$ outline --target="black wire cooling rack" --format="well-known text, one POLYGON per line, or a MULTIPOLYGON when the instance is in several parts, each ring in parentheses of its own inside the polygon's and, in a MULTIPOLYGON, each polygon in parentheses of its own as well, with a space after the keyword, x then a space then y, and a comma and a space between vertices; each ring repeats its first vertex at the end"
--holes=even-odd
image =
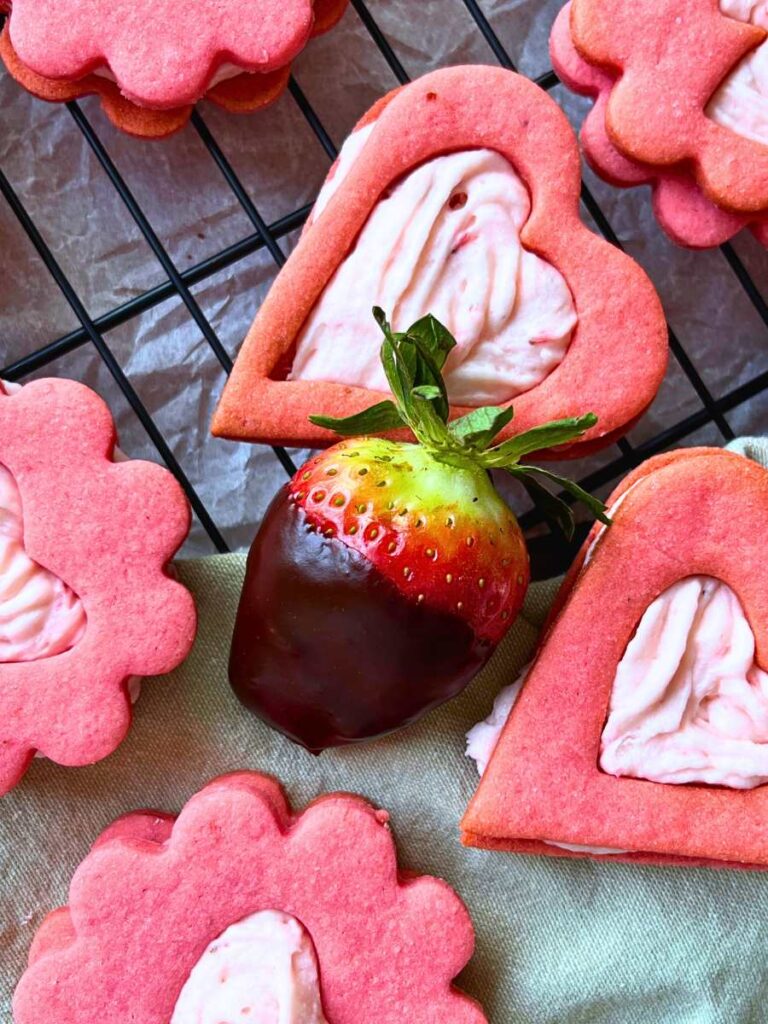
MULTIPOLYGON (((182 485, 198 519, 217 551, 228 551, 223 535, 106 341, 105 333, 136 318, 173 296, 180 299, 225 373, 232 369, 232 360, 192 292, 193 287, 259 250, 266 249, 279 269, 286 259, 278 241, 303 225, 312 205, 305 205, 268 225, 198 110, 192 114, 191 124, 253 227, 251 235, 181 272, 176 266, 79 103, 66 104, 71 117, 159 263, 167 280, 94 319, 8 180, 0 169, 0 191, 74 314, 80 326, 0 369, 0 377, 17 382, 83 345, 93 346, 149 437, 158 454, 182 485)), ((724 443, 735 435, 725 415, 768 389, 768 369, 720 396, 714 397, 677 335, 669 328, 670 351, 697 394, 700 408, 637 445, 624 438, 611 449, 616 455, 579 481, 591 491, 609 484, 648 457, 681 442, 705 426, 714 426, 724 443)), ((400 85, 409 81, 408 73, 364 0, 350 0, 353 10, 400 85)), ((733 246, 725 243, 720 249, 737 281, 765 326, 768 346, 768 305, 733 246)), ((461 0, 488 46, 489 58, 514 71, 515 65, 477 0, 461 0)), ((328 156, 333 160, 338 150, 295 78, 289 84, 290 95, 328 156)), ((585 208, 604 237, 619 248, 622 244, 590 190, 584 185, 581 196, 585 208)), ((550 70, 533 80, 548 92, 558 85, 557 75, 550 70)), ((274 448, 275 456, 289 475, 296 469, 285 449, 274 448)), ((540 516, 534 508, 521 517, 523 527, 530 530, 540 525, 540 516)), ((571 549, 560 547, 557 557, 563 562, 571 549)))

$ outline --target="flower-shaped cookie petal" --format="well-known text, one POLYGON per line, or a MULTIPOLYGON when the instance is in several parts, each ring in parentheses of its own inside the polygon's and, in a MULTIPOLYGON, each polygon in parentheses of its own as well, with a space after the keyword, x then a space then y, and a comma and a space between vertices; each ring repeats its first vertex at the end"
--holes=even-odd
MULTIPOLYGON (((494 218, 482 209, 455 246, 421 261, 427 269, 411 291, 420 298, 434 268, 461 260, 465 242, 488 254, 466 278, 467 292, 455 289, 455 307, 477 316, 469 292, 492 292, 491 281, 515 281, 515 261, 521 248, 539 270, 539 314, 566 288, 577 322, 560 363, 541 380, 514 398, 515 414, 506 437, 545 421, 594 410, 599 420, 583 441, 557 453, 575 456, 609 443, 628 429, 653 400, 667 365, 667 335, 660 303, 646 275, 630 258, 589 231, 579 219, 580 163, 576 139, 560 108, 539 88, 514 73, 497 68, 472 66, 437 71, 381 99, 358 125, 350 140, 358 147, 338 187, 328 199, 328 190, 261 308, 239 354, 213 421, 213 433, 235 439, 316 447, 334 443, 334 434, 308 423, 309 414, 350 415, 387 396, 359 384, 332 379, 288 379, 296 357, 297 339, 322 295, 348 267, 383 202, 398 202, 405 178, 443 155, 492 150, 520 180, 519 189, 530 198, 530 211, 516 235, 517 248, 481 246, 480 232, 493 230, 494 218)), ((471 196, 459 192, 449 198, 447 207, 473 213, 471 196)), ((394 277, 408 281, 409 265, 386 252, 381 259, 395 265, 394 277)), ((426 234, 423 215, 402 236, 426 234)), ((528 351, 549 338, 545 332, 527 339, 528 351)), ((428 191, 429 210, 441 206, 428 191)), ((454 404, 454 416, 469 410, 454 404)), ((330 185, 342 164, 331 169, 330 185)), ((417 316, 436 310, 424 307, 417 316)))
POLYGON ((608 71, 614 81, 605 109, 605 123, 610 140, 630 159, 661 169, 688 162, 704 195, 722 209, 743 214, 758 214, 768 208, 768 146, 720 124, 706 112, 712 96, 743 58, 766 40, 766 30, 723 14, 714 0, 572 0, 569 27, 577 50, 589 64, 608 71))
POLYGON ((203 5, 193 6, 185 0, 172 0, 172 4, 120 3, 120 17, 115 17, 115 4, 104 0, 94 0, 86 11, 79 5, 46 0, 42 9, 37 0, 4 0, 11 13, 0 40, 0 56, 13 77, 38 98, 60 102, 98 93, 107 116, 120 129, 141 137, 164 137, 184 126, 196 101, 204 97, 233 112, 252 112, 275 100, 286 89, 291 64, 310 36, 330 30, 344 13, 348 0, 288 0, 288 4, 265 0, 243 6, 242 0, 204 0, 203 5))
POLYGON ((17 1024, 90 1024, 94 1021, 135 1020, 147 1024, 170 1024, 183 986, 211 943, 235 923, 262 911, 278 911, 299 921, 311 938, 319 967, 324 1017, 331 1024, 487 1024, 479 1005, 452 987, 451 981, 471 957, 474 933, 465 907, 449 887, 437 878, 400 876, 386 815, 360 798, 339 793, 320 798, 299 815, 292 815, 278 783, 260 774, 244 772, 215 780, 189 801, 176 820, 146 813, 128 815, 108 829, 75 873, 67 906, 44 921, 33 946, 29 966, 16 991, 13 1008, 17 1024))
MULTIPOLYGON (((764 826, 768 808, 768 785, 743 791, 719 785, 676 785, 609 774, 599 767, 602 741, 618 667, 639 624, 654 601, 684 578, 707 577, 724 583, 736 596, 754 636, 754 669, 768 666, 768 581, 759 570, 768 532, 768 471, 742 456, 706 447, 667 453, 646 462, 626 478, 610 498, 613 525, 595 529, 569 572, 544 631, 541 647, 462 824, 465 844, 559 856, 584 856, 586 847, 617 850, 610 859, 629 859, 655 863, 757 866, 768 869, 768 837, 764 826), (599 628, 594 627, 594 608, 601 608, 599 628)), ((729 643, 725 629, 722 640, 725 650, 729 643)), ((733 768, 745 769, 736 756, 733 768)))
POLYGON ((723 210, 704 195, 688 169, 680 167, 656 168, 631 159, 617 149, 606 130, 606 111, 616 75, 586 62, 574 45, 570 30, 571 3, 560 11, 549 39, 553 65, 559 77, 572 91, 595 98, 595 102, 584 121, 581 131, 581 143, 589 164, 602 178, 619 187, 632 187, 647 184, 652 187, 654 211, 659 222, 670 237, 679 244, 695 248, 707 248, 723 243, 747 225, 764 245, 768 245, 768 215, 756 217, 723 210))
POLYGON ((52 656, 0 663, 0 795, 19 781, 36 749, 61 765, 91 764, 112 752, 127 733, 131 716, 127 686, 129 678, 162 674, 173 668, 187 655, 195 634, 195 608, 189 592, 167 576, 165 568, 189 530, 189 509, 181 488, 167 470, 143 461, 111 461, 115 444, 114 422, 103 401, 85 386, 67 380, 36 380, 11 396, 0 391, 0 462, 16 483, 21 501, 25 555, 58 579, 82 602, 87 621, 83 635, 70 648, 52 656))

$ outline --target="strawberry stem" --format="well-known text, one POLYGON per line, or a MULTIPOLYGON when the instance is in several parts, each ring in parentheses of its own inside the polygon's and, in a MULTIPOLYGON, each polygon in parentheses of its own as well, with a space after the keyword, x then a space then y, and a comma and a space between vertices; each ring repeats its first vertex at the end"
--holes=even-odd
POLYGON ((543 486, 540 478, 557 485, 573 498, 583 503, 598 520, 610 524, 603 503, 572 481, 536 465, 523 464, 519 461, 529 454, 575 441, 598 422, 594 413, 552 421, 535 427, 496 445, 492 442, 514 417, 513 407, 480 407, 449 423, 450 407, 442 370, 456 342, 448 330, 432 315, 425 316, 404 332, 393 331, 384 311, 374 306, 373 314, 384 335, 381 351, 381 360, 393 397, 352 416, 340 419, 315 415, 309 417, 312 423, 346 436, 385 432, 405 425, 434 458, 453 465, 472 463, 486 469, 504 469, 522 483, 547 520, 570 538, 574 529, 573 513, 566 501, 543 486))

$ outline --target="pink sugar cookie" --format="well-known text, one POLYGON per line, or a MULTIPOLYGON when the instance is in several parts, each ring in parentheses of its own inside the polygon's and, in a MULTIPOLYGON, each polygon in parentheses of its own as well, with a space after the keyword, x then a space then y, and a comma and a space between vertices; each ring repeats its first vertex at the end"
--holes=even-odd
POLYGON ((189 508, 181 488, 168 471, 152 463, 130 460, 112 461, 116 439, 114 423, 104 402, 91 390, 70 380, 37 380, 10 394, 0 388, 0 497, 5 496, 5 507, 0 507, 0 539, 5 557, 0 581, 0 795, 18 783, 36 750, 62 765, 89 765, 109 755, 125 737, 131 718, 128 684, 132 678, 167 673, 184 659, 194 639, 197 618, 191 594, 168 576, 167 565, 189 531, 189 508))
POLYGON ((610 183, 621 187, 652 186, 654 212, 662 228, 678 244, 694 248, 707 248, 721 244, 748 225, 762 244, 768 245, 768 216, 751 217, 722 209, 704 195, 686 167, 661 168, 643 164, 624 155, 611 140, 606 129, 606 110, 616 79, 614 74, 588 63, 574 46, 570 30, 571 6, 569 2, 560 12, 555 22, 550 39, 550 50, 554 68, 565 85, 575 92, 595 98, 595 103, 585 119, 580 136, 585 157, 595 172, 610 183))
MULTIPOLYGON (((465 66, 436 71, 384 97, 360 121, 350 137, 354 153, 335 192, 310 219, 297 246, 272 287, 245 340, 214 417, 212 429, 218 437, 319 448, 335 442, 335 435, 308 422, 312 412, 341 417, 355 413, 387 395, 367 386, 332 379, 289 379, 301 330, 334 277, 361 243, 360 237, 385 200, 391 212, 399 183, 439 156, 482 150, 501 156, 519 177, 531 208, 517 238, 524 253, 538 256, 540 280, 551 281, 556 274, 570 294, 577 321, 564 357, 542 380, 514 397, 515 418, 502 436, 512 436, 544 421, 594 410, 599 420, 582 441, 552 454, 573 458, 606 445, 627 431, 653 400, 667 365, 667 333, 661 306, 649 279, 635 262, 587 229, 579 218, 580 162, 575 136, 560 108, 537 85, 509 71, 486 66, 465 66)), ((480 214, 454 248, 439 255, 445 264, 466 243, 477 239, 491 219, 480 214)), ((466 287, 486 280, 489 266, 480 260, 466 287)), ((459 191, 446 205, 459 210, 468 197, 459 191)), ((512 257, 503 249, 493 266, 512 264, 512 257)), ((454 402, 451 414, 459 416, 470 409, 454 402)), ((341 160, 331 170, 326 184, 333 185, 341 160)), ((552 296, 543 288, 540 313, 552 296)), ((532 337, 529 344, 534 351, 540 338, 532 337)), ((375 296, 365 296, 368 311, 375 296)), ((417 316, 437 311, 424 307, 417 316)))
MULTIPOLYGON (((628 475, 609 498, 613 526, 594 529, 565 580, 548 621, 535 660, 461 825, 465 845, 523 853, 636 861, 645 863, 767 869, 768 845, 764 824, 768 805, 768 786, 741 789, 720 785, 678 785, 613 774, 599 768, 600 740, 612 700, 615 673, 640 620, 653 601, 680 581, 703 575, 727 584, 739 599, 754 639, 753 661, 759 668, 768 664, 768 584, 759 570, 768 519, 768 471, 744 457, 717 449, 702 448, 670 452, 653 458, 628 475), (593 624, 595 608, 601 608, 599 630, 593 624)), ((733 637, 721 635, 723 652, 734 648, 733 637)), ((735 743, 729 753, 735 768, 740 762, 735 743)), ((658 672, 657 663, 647 663, 647 673, 658 672)))
POLYGON ((134 1020, 146 1024, 189 1024, 203 1020, 290 1020, 308 1024, 487 1024, 479 1004, 453 987, 452 980, 471 958, 474 942, 472 925, 464 905, 443 880, 400 873, 387 815, 359 797, 337 793, 319 798, 300 814, 293 814, 277 781, 255 772, 241 772, 214 780, 189 801, 176 819, 143 811, 120 819, 100 838, 74 874, 67 906, 47 916, 33 942, 29 967, 17 987, 13 1004, 15 1024, 81 1024, 134 1020), (270 979, 259 979, 260 960, 273 955, 286 925, 303 934, 301 945, 276 959, 270 979), (291 971, 292 984, 285 986, 280 979, 291 971))
POLYGON ((348 0, 263 0, 243 6, 242 0, 203 0, 195 6, 184 0, 166 2, 90 0, 70 4, 49 0, 0 0, 0 11, 7 8, 10 14, 0 44, 0 55, 13 77, 33 94, 50 101, 65 101, 96 92, 108 117, 121 129, 141 137, 164 137, 186 124, 195 103, 204 97, 233 112, 251 112, 273 101, 287 86, 291 64, 310 37, 332 29, 345 11, 348 0))

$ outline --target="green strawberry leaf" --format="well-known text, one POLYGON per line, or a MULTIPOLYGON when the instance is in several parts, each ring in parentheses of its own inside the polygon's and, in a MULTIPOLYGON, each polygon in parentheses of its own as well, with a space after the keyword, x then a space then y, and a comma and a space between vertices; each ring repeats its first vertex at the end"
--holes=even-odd
POLYGON ((486 448, 502 429, 513 419, 514 410, 511 405, 505 408, 495 407, 480 407, 453 421, 449 425, 449 429, 452 435, 466 445, 482 450, 486 448))
POLYGON ((408 337, 419 342, 423 350, 431 356, 437 370, 441 371, 450 352, 456 345, 456 341, 448 330, 433 315, 427 315, 416 322, 405 332, 408 337))
POLYGON ((512 463, 517 463, 521 457, 540 450, 564 444, 579 438, 597 422, 597 418, 592 412, 581 416, 552 421, 533 428, 484 452, 481 458, 482 464, 489 468, 506 466, 512 463))
POLYGON ((454 343, 449 333, 432 317, 424 317, 407 333, 393 332, 385 314, 380 308, 374 307, 373 314, 385 337, 381 350, 381 358, 386 377, 402 417, 420 441, 427 443, 432 447, 443 444, 450 439, 445 428, 441 430, 434 421, 436 415, 443 424, 448 420, 449 408, 447 393, 441 372, 447 354, 454 343), (427 415, 417 399, 427 399, 435 405, 427 415))
POLYGON ((425 384, 412 388, 412 395, 421 398, 426 399, 431 401, 442 397, 442 393, 439 387, 425 384))
POLYGON ((339 418, 328 417, 320 415, 312 415, 308 418, 315 425, 334 431, 342 436, 355 436, 385 432, 403 426, 403 418, 394 403, 390 401, 383 401, 349 417, 339 418))
POLYGON ((387 334, 381 348, 381 359, 385 374, 399 411, 403 419, 410 425, 411 419, 409 412, 412 405, 411 394, 415 383, 412 365, 414 361, 411 356, 410 360, 403 352, 399 345, 395 336, 387 334))
POLYGON ((448 425, 449 409, 448 395, 441 371, 455 342, 449 331, 431 315, 423 317, 404 332, 394 332, 383 310, 374 306, 373 315, 384 335, 381 351, 381 360, 394 401, 383 401, 360 413, 341 419, 311 415, 311 422, 346 436, 385 432, 405 424, 434 457, 448 464, 465 468, 469 461, 486 469, 502 468, 521 481, 546 519, 570 539, 574 530, 573 514, 567 502, 547 489, 537 477, 555 483, 573 498, 584 503, 597 519, 608 525, 604 504, 575 483, 537 465, 523 465, 518 460, 531 453, 565 444, 580 437, 598 421, 593 413, 544 424, 490 448, 492 441, 513 418, 513 406, 478 408, 448 425))
POLYGON ((392 333, 390 324, 384 311, 384 310, 377 306, 372 307, 373 316, 376 322, 386 337, 390 337, 392 333))
POLYGON ((446 389, 439 366, 432 353, 428 350, 416 335, 412 338, 410 334, 405 334, 401 340, 394 343, 402 346, 405 351, 410 351, 414 353, 416 371, 414 375, 414 381, 415 387, 424 387, 435 388, 439 395, 435 400, 435 408, 444 425, 447 421, 449 413, 449 403, 446 389))
POLYGON ((521 478, 528 474, 537 474, 556 484, 577 500, 583 503, 598 521, 609 526, 612 522, 606 514, 606 506, 601 500, 590 494, 574 481, 553 472, 538 465, 530 465, 518 464, 510 469, 516 470, 515 475, 520 474, 521 478))
POLYGON ((569 505, 558 496, 552 493, 534 478, 523 472, 518 472, 518 466, 508 467, 507 472, 519 480, 552 530, 561 532, 568 541, 572 540, 575 529, 575 523, 573 513, 569 505))

